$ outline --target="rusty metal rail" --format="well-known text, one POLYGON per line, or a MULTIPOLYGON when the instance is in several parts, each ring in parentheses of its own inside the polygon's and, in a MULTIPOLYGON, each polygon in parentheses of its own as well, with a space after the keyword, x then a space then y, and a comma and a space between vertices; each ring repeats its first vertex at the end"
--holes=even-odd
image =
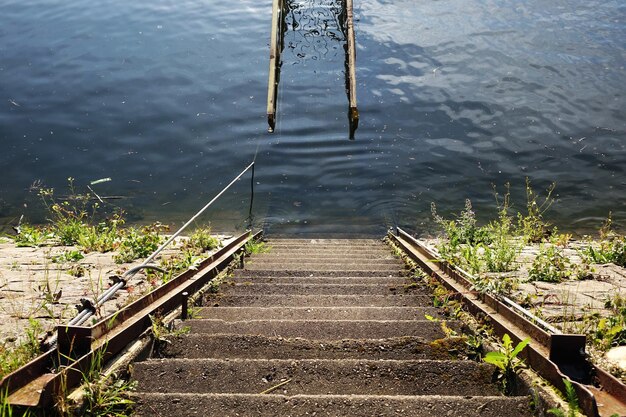
POLYGON ((609 374, 598 368, 588 361, 584 351, 586 339, 584 335, 559 333, 547 331, 518 312, 514 306, 501 301, 494 295, 473 291, 471 282, 455 268, 446 262, 437 259, 436 255, 405 231, 398 229, 396 234, 389 233, 389 238, 397 245, 421 268, 446 288, 475 316, 489 323, 499 337, 507 333, 516 343, 530 336, 531 342, 521 355, 529 366, 545 379, 564 393, 565 387, 562 379, 568 378, 576 390, 582 411, 589 417, 608 417, 615 414, 622 416, 626 415, 626 386, 609 374))
POLYGON ((157 314, 163 316, 180 307, 183 300, 183 293, 192 294, 198 291, 226 268, 251 240, 260 238, 262 232, 252 233, 247 231, 202 262, 196 270, 189 270, 185 272, 114 314, 102 319, 91 327, 66 325, 58 326, 58 346, 35 359, 21 368, 6 376, 0 383, 0 391, 8 394, 8 403, 17 408, 45 408, 51 406, 56 398, 82 382, 84 376, 96 358, 105 362, 120 352, 152 325, 150 316, 157 314))

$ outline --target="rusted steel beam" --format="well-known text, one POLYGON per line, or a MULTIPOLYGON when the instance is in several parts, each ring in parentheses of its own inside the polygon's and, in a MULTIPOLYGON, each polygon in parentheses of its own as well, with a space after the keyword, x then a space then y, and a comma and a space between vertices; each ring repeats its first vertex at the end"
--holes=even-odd
POLYGON ((0 389, 9 393, 8 403, 15 406, 43 408, 49 406, 59 394, 81 383, 83 378, 95 357, 104 362, 121 351, 152 325, 150 315, 158 314, 165 315, 181 305, 183 292, 194 293, 205 285, 227 266, 246 243, 261 236, 261 232, 254 234, 247 232, 237 238, 202 262, 197 270, 185 272, 119 311, 99 321, 91 327, 75 326, 58 326, 58 348, 48 352, 4 378, 0 384, 0 389))
POLYGON ((282 24, 283 0, 273 0, 272 9, 272 21, 270 41, 270 57, 268 83, 267 108, 268 130, 271 134, 275 129, 276 121, 277 95, 280 73, 280 58, 282 47, 280 38, 282 34, 281 28, 282 24))
POLYGON ((353 0, 345 0, 346 18, 346 44, 347 66, 347 71, 346 75, 347 79, 347 91, 349 102, 349 112, 348 114, 350 130, 350 139, 354 139, 354 133, 358 127, 359 117, 359 113, 357 108, 356 87, 356 50, 353 11, 353 0))
POLYGON ((527 337, 531 337, 531 342, 521 354, 529 366, 556 387, 564 392, 563 378, 569 378, 576 390, 581 408, 587 416, 596 417, 610 416, 614 414, 626 415, 626 386, 615 378, 591 364, 584 355, 585 335, 550 334, 498 300, 494 296, 473 291, 471 283, 447 262, 436 259, 436 255, 403 230, 398 229, 397 236, 390 232, 389 237, 395 243, 428 274, 434 278, 450 291, 474 315, 488 322, 493 328, 496 334, 501 337, 506 333, 517 343, 527 337))

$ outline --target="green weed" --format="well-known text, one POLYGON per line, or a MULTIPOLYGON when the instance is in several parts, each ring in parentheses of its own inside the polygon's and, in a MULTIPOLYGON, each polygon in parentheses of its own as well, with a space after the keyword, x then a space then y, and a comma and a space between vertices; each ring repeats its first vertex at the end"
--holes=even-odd
POLYGON ((498 210, 498 219, 490 223, 488 229, 490 233, 492 243, 485 247, 484 257, 486 266, 489 272, 509 272, 517 269, 517 265, 514 262, 521 250, 521 246, 515 240, 513 231, 512 220, 509 214, 510 204, 510 197, 509 184, 506 184, 507 191, 500 201, 494 185, 494 193, 498 210))
POLYGON ((100 222, 96 225, 86 226, 78 237, 77 244, 84 252, 91 252, 95 251, 103 253, 114 250, 119 244, 119 242, 123 235, 123 231, 119 227, 124 224, 124 220, 117 215, 115 215, 110 219, 100 222))
POLYGON ((474 245, 480 243, 490 243, 490 236, 487 229, 483 227, 478 227, 470 199, 466 199, 464 208, 455 220, 447 220, 438 214, 435 203, 431 203, 431 212, 435 222, 443 228, 450 243, 453 247, 462 244, 467 244, 474 245))
POLYGON ((498 370, 498 378, 505 394, 510 396, 513 392, 516 376, 519 371, 524 365, 522 360, 517 357, 521 352, 530 342, 530 338, 526 338, 520 342, 514 347, 511 339, 508 334, 504 334, 502 338, 502 349, 499 351, 488 352, 483 358, 484 362, 494 365, 498 370))
POLYGON ((29 318, 29 325, 25 330, 26 340, 20 344, 14 347, 7 346, 5 343, 0 343, 0 379, 27 363, 40 354, 40 346, 38 338, 43 331, 41 324, 33 318, 29 318))
POLYGON ((79 278, 85 276, 87 270, 84 265, 78 264, 74 264, 68 268, 67 273, 72 276, 79 278))
POLYGON ((478 274, 484 271, 485 267, 485 263, 482 256, 486 248, 481 244, 479 244, 475 246, 469 245, 465 245, 460 248, 460 252, 461 256, 459 260, 460 266, 467 270, 472 274, 478 274))
POLYGON ((190 236, 186 246, 190 249, 192 249, 197 252, 197 254, 219 247, 220 242, 218 238, 211 235, 211 227, 200 227, 195 230, 190 236))
POLYGON ((20 232, 13 237, 15 243, 17 247, 39 247, 45 245, 55 235, 46 227, 37 227, 26 224, 22 224, 20 227, 20 232))
POLYGON ((553 245, 547 244, 542 244, 538 254, 533 261, 529 273, 528 281, 560 282, 569 277, 569 262, 563 253, 561 249, 553 245))
POLYGON ((245 249, 246 253, 251 254, 267 253, 271 250, 271 246, 268 246, 265 242, 259 241, 252 241, 252 240, 247 243, 246 242, 245 249))
POLYGON ((600 240, 599 244, 590 244, 581 251, 581 256, 590 263, 596 263, 600 264, 609 263, 613 263, 619 266, 626 267, 626 236, 619 235, 612 229, 612 223, 611 212, 600 229, 600 240))
POLYGON ((571 262, 564 254, 562 249, 554 245, 545 243, 541 245, 539 252, 533 261, 529 273, 528 281, 560 282, 569 278, 581 280, 592 277, 593 270, 588 263, 584 262, 578 265, 571 262))
POLYGON ((518 286, 518 282, 517 279, 497 276, 482 275, 477 277, 472 284, 473 288, 482 293, 500 294, 509 296, 518 286))
POLYGON ((187 326, 181 327, 180 329, 172 330, 168 329, 164 322, 162 317, 157 314, 155 315, 149 315, 151 322, 151 329, 153 337, 153 346, 152 351, 153 355, 158 357, 162 355, 166 347, 170 342, 169 338, 178 336, 189 333, 191 327, 187 326))
POLYGON ((67 250, 58 255, 56 255, 51 257, 51 261, 54 263, 58 263, 75 262, 84 259, 84 255, 80 251, 76 250, 67 250))
POLYGON ((113 256, 116 263, 123 263, 130 262, 136 259, 147 257, 157 249, 163 240, 161 234, 169 228, 157 222, 152 225, 144 227, 140 229, 132 227, 124 230, 124 233, 118 249, 118 253, 113 256))
POLYGON ((472 274, 477 275, 483 272, 505 272, 516 270, 518 266, 515 261, 522 247, 514 239, 512 221, 509 214, 510 204, 510 194, 507 183, 507 191, 501 199, 493 187, 498 209, 498 219, 482 227, 477 226, 474 212, 470 200, 466 200, 465 209, 458 215, 456 220, 447 220, 437 214, 436 207, 433 203, 431 209, 435 222, 442 227, 448 240, 442 244, 438 245, 438 250, 443 259, 466 270, 472 274))
POLYGON ((536 243, 540 242, 551 235, 551 226, 543 217, 546 211, 550 208, 554 201, 552 194, 556 187, 556 183, 552 183, 547 189, 543 201, 539 202, 539 197, 532 188, 530 179, 526 177, 527 214, 518 213, 518 229, 527 242, 536 243))
POLYGON ((616 346, 626 345, 626 298, 618 294, 607 300, 605 304, 605 308, 610 309, 611 313, 608 317, 598 318, 594 321, 591 333, 593 337, 591 341, 594 346, 604 351, 616 346))
POLYGON ((89 417, 126 417, 132 414, 134 403, 131 396, 136 387, 136 382, 130 382, 112 375, 104 375, 103 370, 105 362, 106 345, 95 352, 87 370, 82 373, 82 387, 84 395, 80 404, 73 404, 69 402, 67 388, 63 382, 62 387, 62 394, 57 398, 56 411, 58 415, 67 416, 79 415, 89 417))
POLYGON ((197 254, 196 250, 186 248, 177 254, 166 258, 162 258, 160 262, 161 267, 167 271, 167 275, 163 278, 163 282, 166 282, 178 274, 190 269, 193 270, 197 269, 201 263, 206 257, 197 254))
POLYGON ((565 386, 565 398, 568 405, 568 409, 567 414, 559 408, 548 409, 548 413, 553 415, 557 417, 576 417, 580 411, 579 407, 578 398, 575 390, 572 384, 569 380, 564 378, 563 382, 565 386))
POLYGON ((82 415, 88 417, 126 417, 131 415, 133 407, 135 403, 131 397, 131 393, 136 390, 137 381, 126 381, 122 379, 114 379, 100 378, 86 384, 85 397, 86 408, 82 415))

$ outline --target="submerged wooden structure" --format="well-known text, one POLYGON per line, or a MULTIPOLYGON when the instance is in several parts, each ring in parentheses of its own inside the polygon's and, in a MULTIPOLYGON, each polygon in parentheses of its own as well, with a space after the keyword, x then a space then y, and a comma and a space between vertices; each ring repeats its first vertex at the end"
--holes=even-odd
POLYGON ((276 108, 277 104, 276 100, 280 73, 280 55, 282 51, 282 27, 284 23, 282 15, 284 8, 284 0, 273 0, 272 17, 272 26, 270 40, 270 49, 269 72, 268 86, 267 107, 268 129, 270 133, 274 131, 276 122, 276 108))
MULTIPOLYGON (((272 13, 272 22, 270 40, 270 52, 268 82, 267 111, 268 130, 271 134, 275 130, 277 115, 277 98, 280 79, 281 56, 284 46, 284 36, 286 28, 285 18, 286 10, 285 0, 273 0, 272 13)), ((354 133, 358 127, 359 115, 356 94, 356 52, 353 10, 353 0, 342 0, 342 12, 340 16, 342 29, 345 39, 345 59, 346 91, 349 103, 348 116, 350 131, 350 139, 354 139, 354 133)))

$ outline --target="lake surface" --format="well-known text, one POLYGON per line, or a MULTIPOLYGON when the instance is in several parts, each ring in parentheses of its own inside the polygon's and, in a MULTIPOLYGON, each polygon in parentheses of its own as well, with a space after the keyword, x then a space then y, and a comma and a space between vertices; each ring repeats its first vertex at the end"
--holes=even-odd
MULTIPOLYGON (((447 0, 418 2, 405 0, 354 0, 357 50, 357 93, 361 123, 352 142, 348 137, 343 39, 332 25, 337 9, 327 0, 292 2, 278 93, 278 121, 275 134, 267 134, 266 107, 271 0, 171 1, 0 0, 0 216, 5 224, 15 224, 22 213, 32 222, 42 218, 30 186, 44 183, 63 195, 70 175, 81 191, 93 180, 110 177, 112 181, 91 186, 101 196, 122 196, 113 202, 125 208, 133 221, 184 222, 254 159, 254 223, 272 233, 335 233, 380 235, 390 226, 400 225, 416 231, 431 229, 430 203, 434 201, 442 213, 461 211, 465 198, 471 198, 480 218, 495 214, 491 184, 511 183, 513 204, 520 209, 525 205, 524 180, 529 176, 538 192, 556 180, 556 202, 546 216, 565 230, 585 231, 597 227, 610 210, 621 227, 626 225, 626 9, 625 1, 447 0)), ((248 173, 202 218, 223 231, 244 226, 248 212, 251 181, 248 173)))

